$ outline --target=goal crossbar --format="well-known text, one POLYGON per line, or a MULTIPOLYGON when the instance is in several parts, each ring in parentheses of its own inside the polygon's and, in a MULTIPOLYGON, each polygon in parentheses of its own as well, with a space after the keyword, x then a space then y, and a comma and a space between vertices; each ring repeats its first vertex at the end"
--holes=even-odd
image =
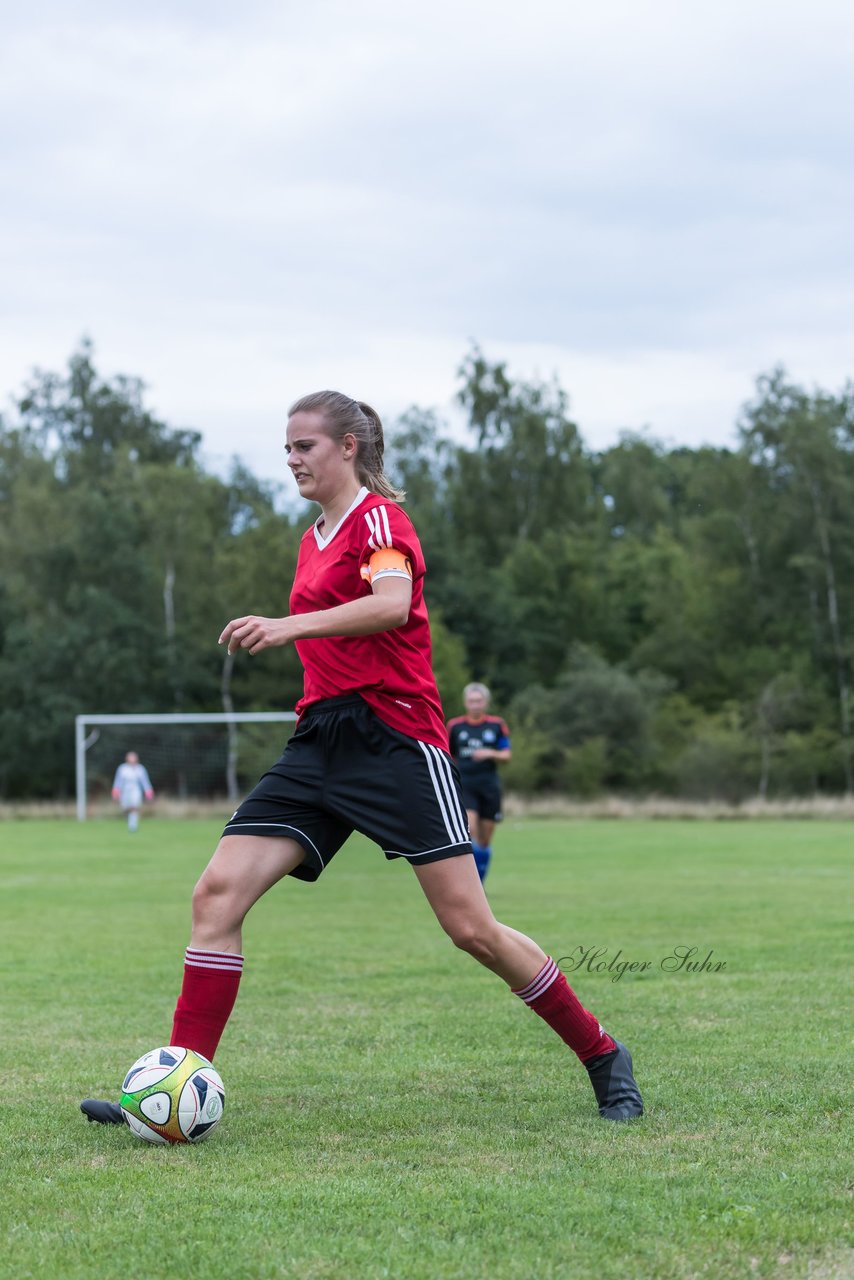
POLYGON ((87 732, 92 727, 111 725, 135 725, 224 724, 235 727, 241 724, 256 723, 295 722, 296 714, 292 711, 269 711, 265 712, 173 713, 146 713, 84 714, 75 717, 75 758, 77 819, 83 822, 86 818, 86 751, 95 739, 87 732))

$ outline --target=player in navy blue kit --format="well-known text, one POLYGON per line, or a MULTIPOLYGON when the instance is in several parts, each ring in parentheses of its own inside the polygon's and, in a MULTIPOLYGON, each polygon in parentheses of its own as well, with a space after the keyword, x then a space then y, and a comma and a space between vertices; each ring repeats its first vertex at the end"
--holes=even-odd
POLYGON ((467 685, 462 693, 466 715, 448 721, 449 748, 458 768, 477 870, 481 880, 485 878, 492 856, 491 842, 495 824, 501 820, 501 786, 496 764, 511 758, 510 736, 506 724, 500 717, 487 715, 491 693, 485 685, 474 682, 467 685))

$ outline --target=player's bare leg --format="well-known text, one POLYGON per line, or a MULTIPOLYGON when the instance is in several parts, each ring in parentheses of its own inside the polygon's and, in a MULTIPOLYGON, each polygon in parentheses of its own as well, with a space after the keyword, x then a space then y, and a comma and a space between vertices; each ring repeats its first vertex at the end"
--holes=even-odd
POLYGON ((621 1120, 643 1115, 643 1102, 633 1075, 631 1056, 624 1046, 607 1034, 594 1015, 584 1008, 555 964, 532 939, 496 921, 485 895, 473 859, 461 856, 413 868, 441 926, 454 943, 507 982, 512 991, 548 1023, 581 1060, 587 1070, 603 1118, 621 1120))
POLYGON ((485 879, 491 858, 491 852, 490 843, 495 823, 482 817, 476 810, 468 809, 467 818, 473 849, 477 871, 481 882, 485 879))
MULTIPOLYGON (((184 981, 176 1009, 170 1043, 193 1049, 211 1059, 235 1002, 244 960, 240 953, 242 925, 247 912, 264 893, 303 861, 306 852, 295 840, 282 837, 224 836, 195 888, 192 901, 192 939, 185 956, 184 981)), ((87 1098, 80 1106, 87 1119, 106 1124, 124 1124, 124 1116, 118 1103, 87 1098)))
POLYGON ((242 945, 242 924, 249 910, 270 888, 304 861, 305 851, 297 841, 287 837, 245 836, 222 836, 216 850, 194 889, 192 900, 191 948, 226 953, 239 953, 242 945))
POLYGON ((486 897, 472 857, 460 856, 413 868, 421 886, 440 924, 456 946, 466 951, 515 989, 527 985, 545 963, 548 957, 534 941, 496 920, 486 897))
POLYGON ((192 901, 192 928, 190 946, 186 949, 182 990, 176 1006, 170 1043, 193 1049, 212 1061, 235 1002, 243 969, 242 926, 245 916, 257 900, 305 859, 304 847, 288 836, 224 835, 195 888, 192 901))
POLYGON ((482 817, 478 819, 478 842, 482 847, 486 848, 490 847, 495 825, 493 820, 482 817))

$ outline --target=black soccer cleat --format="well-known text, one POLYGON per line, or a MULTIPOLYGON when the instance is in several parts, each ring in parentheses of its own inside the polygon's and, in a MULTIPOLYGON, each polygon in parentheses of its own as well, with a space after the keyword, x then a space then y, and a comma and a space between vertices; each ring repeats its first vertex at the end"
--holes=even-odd
POLYGON ((102 1124, 110 1124, 117 1125, 126 1123, 123 1112, 119 1104, 106 1101, 91 1099, 87 1099, 80 1103, 80 1109, 86 1116, 88 1121, 92 1121, 102 1124))
POLYGON ((600 1116, 610 1120, 619 1121, 643 1116, 643 1101, 632 1071, 632 1060, 628 1049, 616 1040, 616 1049, 592 1059, 585 1063, 598 1102, 600 1116))

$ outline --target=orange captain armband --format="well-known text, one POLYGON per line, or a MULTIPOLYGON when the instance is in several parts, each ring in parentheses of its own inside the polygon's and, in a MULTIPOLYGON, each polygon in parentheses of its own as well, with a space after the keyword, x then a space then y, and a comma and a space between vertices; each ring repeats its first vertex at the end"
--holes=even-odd
POLYGON ((367 563, 361 566, 361 577, 371 584, 379 579, 387 577, 403 577, 412 580, 412 568, 409 559, 401 552, 393 548, 383 548, 374 552, 367 563))

